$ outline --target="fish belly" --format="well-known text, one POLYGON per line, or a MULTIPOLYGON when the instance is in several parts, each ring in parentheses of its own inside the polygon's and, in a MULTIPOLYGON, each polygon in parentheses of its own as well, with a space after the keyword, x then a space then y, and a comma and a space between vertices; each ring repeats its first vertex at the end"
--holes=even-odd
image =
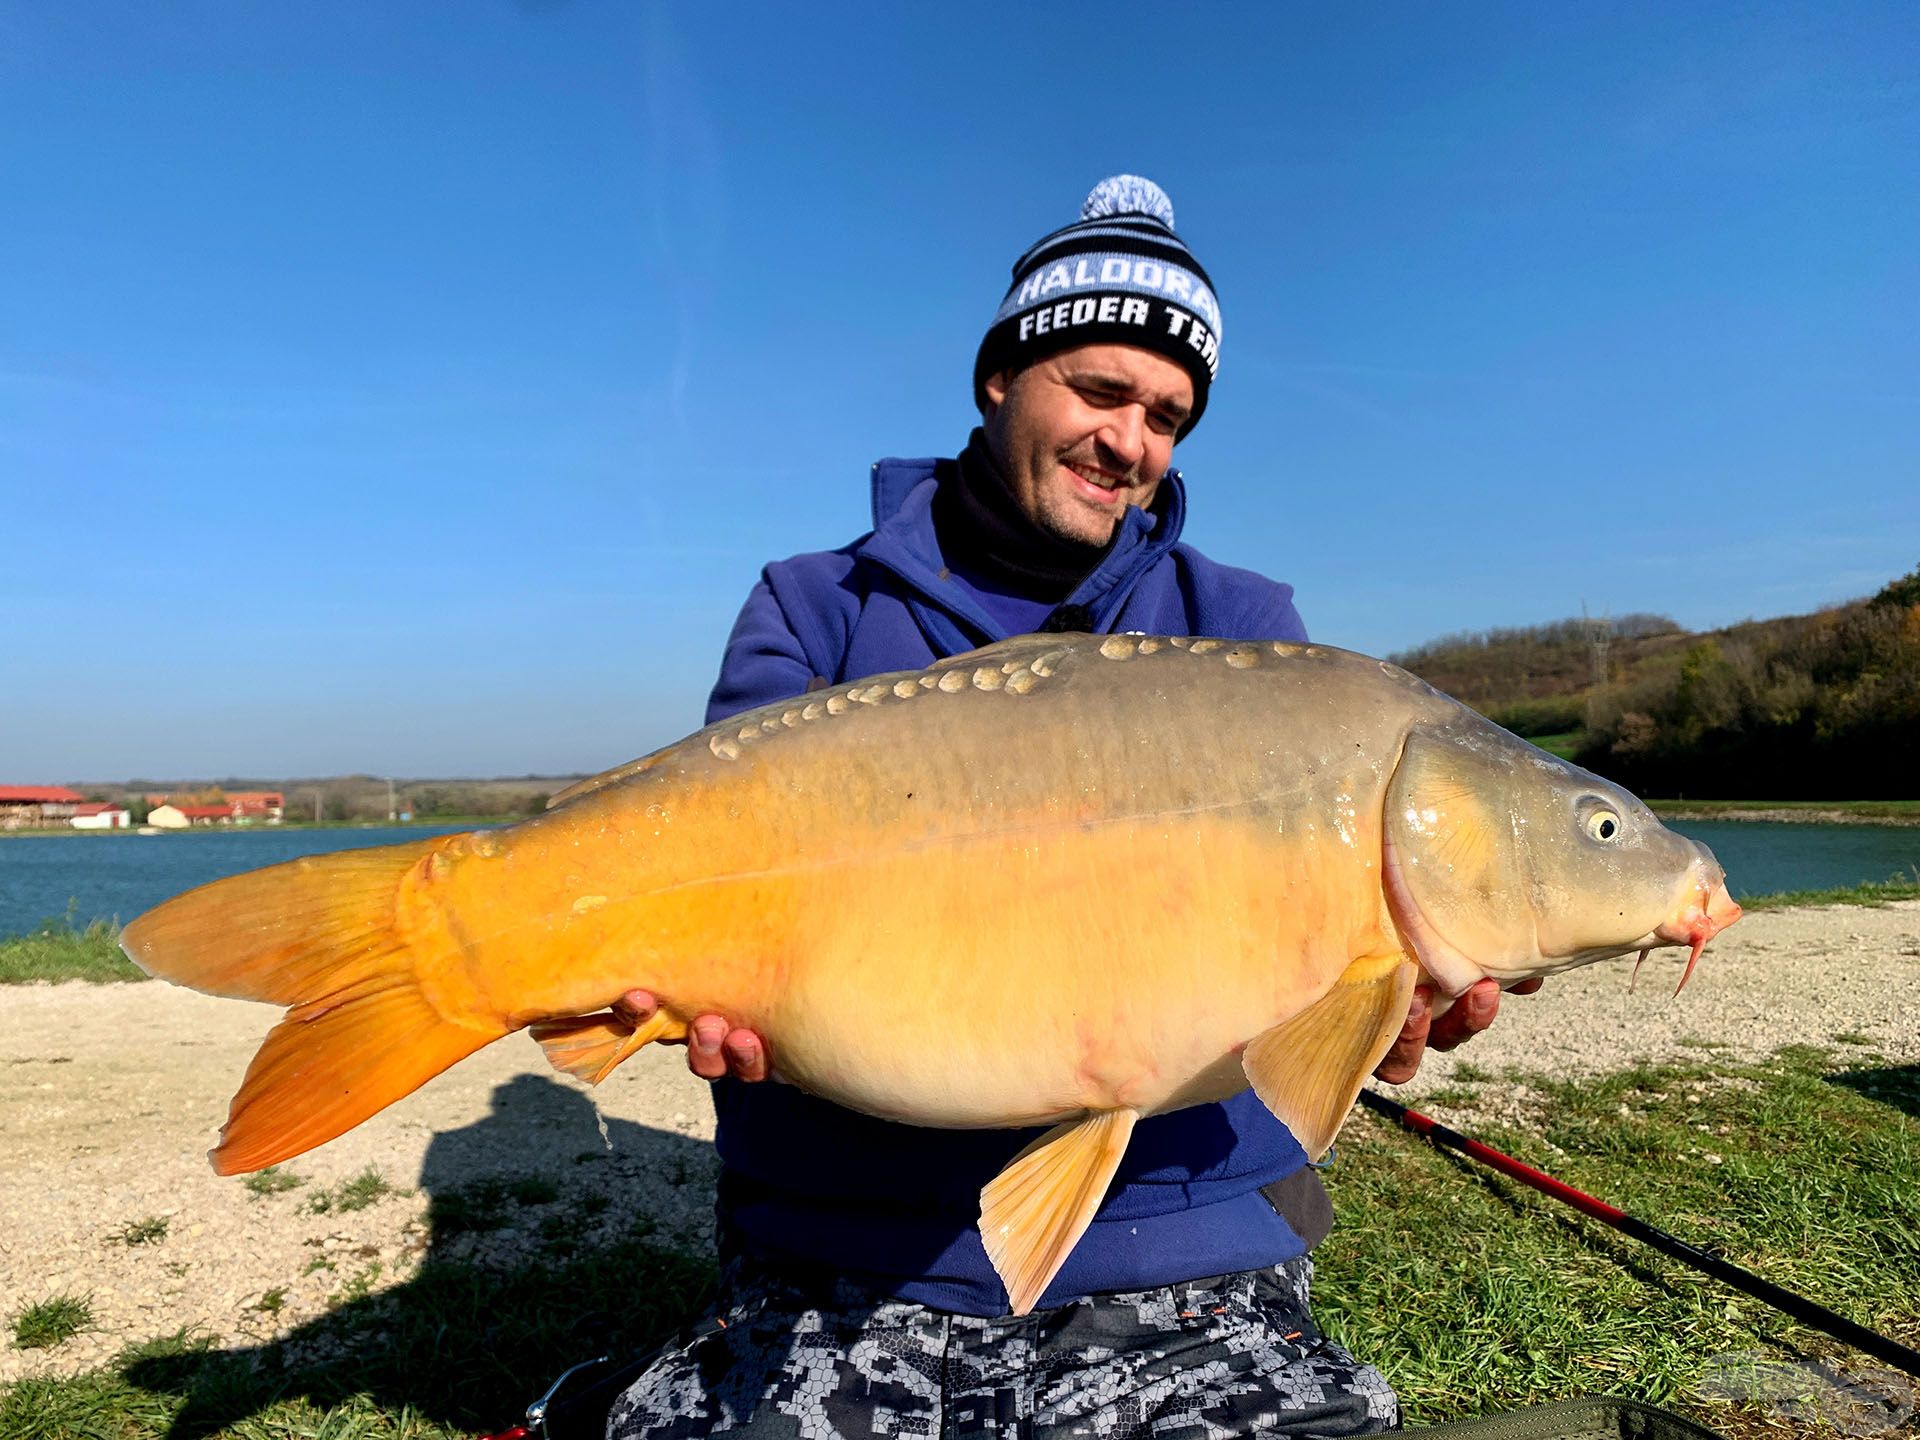
POLYGON ((1300 867, 1297 847, 1232 822, 1183 821, 1064 828, 1050 833, 980 837, 925 853, 876 856, 742 882, 736 913, 779 918, 752 937, 731 926, 724 942, 779 958, 759 995, 698 998, 765 1034, 782 1076, 842 1105, 913 1124, 962 1128, 1039 1124, 1094 1110, 1124 1107, 1150 1112, 1231 1093, 1242 1085, 1234 1057, 1248 1039, 1316 999, 1348 963, 1349 936, 1298 923, 1314 911, 1271 877, 1300 867))

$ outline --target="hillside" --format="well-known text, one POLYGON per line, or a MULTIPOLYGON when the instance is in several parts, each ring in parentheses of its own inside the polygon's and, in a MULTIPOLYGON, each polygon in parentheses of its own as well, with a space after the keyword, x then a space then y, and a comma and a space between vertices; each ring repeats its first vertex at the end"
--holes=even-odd
POLYGON ((1663 616, 1635 615, 1608 621, 1565 620, 1539 626, 1449 636, 1391 658, 1516 732, 1645 793, 1669 797, 1892 799, 1920 795, 1920 567, 1872 596, 1810 614, 1751 621, 1709 632, 1685 632, 1663 616))

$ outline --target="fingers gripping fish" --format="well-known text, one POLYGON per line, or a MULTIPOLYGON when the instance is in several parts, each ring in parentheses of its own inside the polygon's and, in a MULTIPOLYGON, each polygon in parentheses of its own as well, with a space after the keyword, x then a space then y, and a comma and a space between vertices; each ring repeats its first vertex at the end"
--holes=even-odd
POLYGON ((1524 743, 1389 663, 1321 646, 1126 636, 1022 637, 915 672, 880 676, 739 715, 564 793, 546 814, 505 828, 309 858, 204 886, 149 911, 125 930, 126 952, 152 974, 203 990, 289 1006, 249 1067, 212 1160, 221 1173, 258 1169, 332 1139, 497 1037, 529 1027, 558 1067, 595 1083, 629 1055, 711 1011, 767 1036, 784 1078, 841 1105, 909 1124, 948 1128, 1052 1126, 982 1191, 981 1233, 1016 1314, 1030 1309, 1095 1214, 1139 1118, 1226 1097, 1250 1085, 1315 1158, 1327 1151, 1362 1082, 1398 1035, 1417 980, 1451 997, 1489 974, 1504 983, 1667 944, 1700 945, 1739 916, 1714 859, 1619 788, 1524 743), (635 1031, 606 1008, 636 986, 662 997, 661 1009, 635 1031))

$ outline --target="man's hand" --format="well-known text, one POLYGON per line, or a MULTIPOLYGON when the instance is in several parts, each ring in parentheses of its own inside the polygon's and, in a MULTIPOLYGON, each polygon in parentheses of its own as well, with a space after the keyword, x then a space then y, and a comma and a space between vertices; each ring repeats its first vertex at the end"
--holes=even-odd
MULTIPOLYGON (((724 1017, 716 1014, 701 1015, 692 1022, 687 1039, 662 1042, 688 1045, 688 1067, 694 1075, 714 1081, 728 1075, 743 1081, 766 1081, 771 1069, 767 1048, 757 1033, 745 1028, 730 1028, 724 1017)), ((611 1007, 612 1013, 624 1023, 637 1027, 653 1016, 659 1003, 651 992, 639 988, 625 993, 611 1007)))
MULTIPOLYGON (((1437 1021, 1432 1018, 1432 986, 1417 985, 1402 1033, 1373 1073, 1378 1079, 1393 1084, 1403 1083, 1414 1077, 1426 1049, 1452 1050, 1492 1023, 1498 1011, 1502 989, 1496 981, 1485 977, 1459 996, 1437 1021)), ((1543 981, 1536 977, 1515 985, 1510 993, 1531 994, 1539 989, 1543 981)))

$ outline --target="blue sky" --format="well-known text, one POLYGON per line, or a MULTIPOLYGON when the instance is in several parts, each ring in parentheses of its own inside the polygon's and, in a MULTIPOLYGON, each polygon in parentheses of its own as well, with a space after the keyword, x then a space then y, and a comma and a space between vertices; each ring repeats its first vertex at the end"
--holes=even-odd
POLYGON ((866 527, 872 458, 953 452, 970 429, 970 360, 1017 254, 1116 170, 1158 179, 1223 300, 1222 371, 1206 419, 1177 455, 1193 493, 1188 538, 1219 558, 1290 580, 1316 639, 1383 654, 1446 632, 1596 612, 1658 611, 1697 628, 1857 597, 1920 562, 1920 9, 1907 5, 690 5, 543 1, 0 4, 0 782, 243 775, 552 773, 611 766, 694 727, 730 621, 766 559, 845 542, 866 527))

